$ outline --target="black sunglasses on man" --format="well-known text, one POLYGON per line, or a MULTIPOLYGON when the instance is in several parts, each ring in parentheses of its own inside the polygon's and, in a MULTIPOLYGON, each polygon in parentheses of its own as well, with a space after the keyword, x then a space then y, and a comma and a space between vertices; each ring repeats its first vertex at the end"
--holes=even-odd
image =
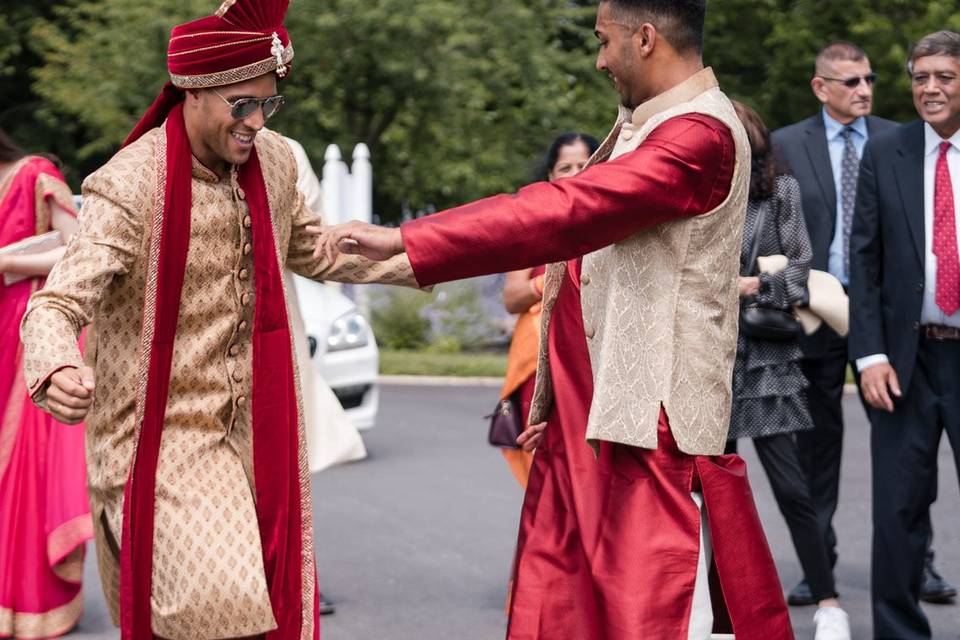
POLYGON ((877 73, 871 73, 864 76, 857 76, 843 79, 837 78, 833 78, 822 76, 818 76, 823 80, 828 81, 837 82, 842 84, 849 89, 853 89, 859 86, 861 82, 865 82, 869 86, 873 86, 877 79, 877 73))
POLYGON ((231 108, 231 115, 234 119, 241 120, 248 118, 260 107, 263 112, 264 120, 267 120, 274 115, 285 102, 283 95, 276 95, 265 98, 251 98, 247 97, 237 99, 231 102, 215 89, 211 89, 231 108))

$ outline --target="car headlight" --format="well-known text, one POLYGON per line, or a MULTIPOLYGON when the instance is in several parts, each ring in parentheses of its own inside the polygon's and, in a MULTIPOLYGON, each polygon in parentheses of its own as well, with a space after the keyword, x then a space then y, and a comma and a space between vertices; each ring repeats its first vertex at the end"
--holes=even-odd
POLYGON ((327 352, 332 352, 363 347, 369 343, 369 327, 364 317, 356 311, 352 311, 334 320, 327 337, 327 352))

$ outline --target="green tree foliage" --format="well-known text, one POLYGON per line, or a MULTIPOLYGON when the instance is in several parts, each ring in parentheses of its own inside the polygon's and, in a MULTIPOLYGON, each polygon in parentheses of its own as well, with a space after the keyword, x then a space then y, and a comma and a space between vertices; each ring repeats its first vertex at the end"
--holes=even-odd
MULTIPOLYGON (((292 3, 288 23, 297 53, 291 78, 281 88, 291 103, 270 125, 301 141, 318 167, 326 145, 335 142, 348 149, 362 141, 372 149, 377 177, 375 198, 378 211, 395 218, 404 204, 416 210, 430 205, 444 206, 518 186, 528 179, 532 161, 555 133, 578 125, 598 135, 615 115, 615 96, 583 50, 590 43, 593 8, 551 0, 531 0, 521 3, 481 0, 465 3, 442 0, 327 0, 300 0, 292 3)), ((41 21, 31 32, 46 64, 34 69, 34 88, 52 112, 93 132, 70 159, 88 171, 112 154, 165 81, 164 53, 170 26, 211 10, 211 0, 168 0, 146 3, 136 0, 75 0, 57 8, 53 18, 41 21)))
POLYGON ((757 108, 773 129, 813 114, 820 107, 810 89, 815 55, 820 47, 833 40, 851 40, 866 50, 879 77, 875 92, 874 113, 901 122, 916 118, 905 68, 905 63, 910 44, 926 34, 941 29, 960 31, 960 6, 955 2, 930 2, 925 0, 754 0, 714 0, 709 5, 705 59, 717 69, 722 85, 735 97, 757 108))
POLYGON ((77 141, 84 139, 84 133, 71 121, 54 117, 43 100, 33 89, 33 70, 43 64, 43 58, 39 50, 34 46, 31 34, 34 27, 43 21, 52 18, 58 0, 32 0, 28 2, 20 2, 13 0, 0 0, 0 72, 0 127, 11 133, 22 146, 32 151, 54 151, 69 162, 73 162, 77 141))
POLYGON ((144 2, 140 0, 77 0, 55 6, 53 19, 39 21, 31 31, 34 46, 41 52, 45 63, 33 70, 33 90, 44 99, 47 111, 59 121, 76 123, 89 133, 71 159, 88 172, 101 164, 114 153, 167 80, 165 57, 170 28, 177 23, 210 13, 212 3, 208 0, 164 0, 160 2, 144 2))
POLYGON ((426 315, 426 309, 433 299, 431 294, 415 290, 391 287, 377 290, 372 300, 371 317, 371 324, 378 341, 385 348, 399 350, 407 349, 412 350, 420 349, 427 345, 430 339, 430 322, 426 315))
MULTIPOLYGON (((555 134, 575 128, 602 137, 615 114, 616 97, 604 75, 594 71, 594 0, 293 0, 288 20, 297 53, 292 76, 281 86, 290 103, 270 125, 302 142, 318 168, 327 143, 338 143, 346 151, 362 140, 372 149, 376 180, 375 207, 385 220, 397 219, 402 209, 441 208, 500 191, 514 189, 529 179, 531 167, 555 134)), ((209 13, 219 0, 32 0, 28 3, 1 0, 12 7, 0 13, 0 124, 25 146, 58 154, 71 167, 73 184, 109 158, 166 80, 164 57, 168 32, 174 24, 209 13)), ((808 88, 815 51, 825 42, 841 37, 866 47, 879 74, 876 113, 901 121, 914 118, 903 62, 910 42, 927 32, 943 28, 960 30, 958 3, 917 0, 709 0, 706 57, 730 94, 758 108, 772 128, 806 117, 819 107, 808 88)))
POLYGON ((446 206, 517 186, 529 178, 531 161, 556 132, 580 125, 595 133, 607 126, 615 113, 615 99, 581 46, 592 38, 592 31, 575 26, 593 20, 594 9, 551 0, 510 1, 474 0, 470 2, 389 0, 329 0, 323 3, 300 2, 292 5, 289 26, 299 44, 292 82, 284 89, 296 106, 282 127, 305 144, 317 161, 326 143, 337 142, 347 150, 360 140, 370 146, 377 170, 376 208, 383 213, 397 212, 399 203, 418 209, 429 205, 446 206))

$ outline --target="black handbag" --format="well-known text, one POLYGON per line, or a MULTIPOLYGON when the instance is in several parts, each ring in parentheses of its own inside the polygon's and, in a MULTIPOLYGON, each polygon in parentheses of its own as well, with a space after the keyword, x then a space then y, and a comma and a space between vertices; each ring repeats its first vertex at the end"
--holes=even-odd
MULTIPOLYGON (((740 332, 750 338, 775 341, 786 341, 798 339, 802 332, 802 326, 794 311, 762 306, 755 301, 751 301, 741 305, 739 324, 740 332)), ((761 238, 769 203, 766 202, 760 206, 757 217, 750 257, 750 270, 747 276, 755 276, 759 273, 758 262, 761 238)))
POLYGON ((519 390, 504 399, 499 401, 493 413, 487 416, 490 420, 490 426, 488 434, 488 441, 490 445, 508 449, 519 449, 521 445, 517 444, 517 439, 524 429, 519 390))

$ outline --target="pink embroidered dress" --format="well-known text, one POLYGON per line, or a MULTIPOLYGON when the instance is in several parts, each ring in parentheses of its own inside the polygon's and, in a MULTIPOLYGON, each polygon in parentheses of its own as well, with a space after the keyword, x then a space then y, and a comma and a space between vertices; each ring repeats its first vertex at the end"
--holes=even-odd
MULTIPOLYGON (((82 610, 81 578, 86 540, 93 536, 86 486, 83 425, 68 426, 57 422, 33 405, 27 392, 22 365, 23 349, 17 332, 30 295, 44 284, 40 278, 29 278, 7 286, 0 275, 0 637, 43 638, 61 636, 75 626, 82 610)), ((0 184, 0 248, 51 229, 51 203, 55 203, 74 214, 70 191, 58 170, 46 158, 28 157, 18 162, 0 184)))

